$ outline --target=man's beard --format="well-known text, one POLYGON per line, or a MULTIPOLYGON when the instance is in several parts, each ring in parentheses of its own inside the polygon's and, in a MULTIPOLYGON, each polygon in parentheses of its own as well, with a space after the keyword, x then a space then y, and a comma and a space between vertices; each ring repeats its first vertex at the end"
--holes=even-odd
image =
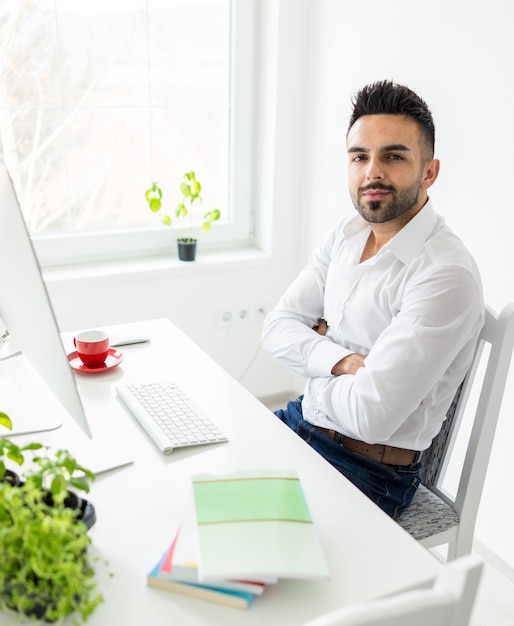
POLYGON ((374 183, 366 186, 359 189, 357 195, 352 194, 352 200, 356 209, 363 218, 369 223, 384 223, 399 217, 409 210, 417 203, 419 196, 421 182, 421 178, 409 187, 398 190, 392 186, 388 186, 380 183, 374 183), (366 191, 371 189, 377 189, 386 190, 390 192, 388 196, 382 200, 365 202, 362 198, 362 194, 366 191))

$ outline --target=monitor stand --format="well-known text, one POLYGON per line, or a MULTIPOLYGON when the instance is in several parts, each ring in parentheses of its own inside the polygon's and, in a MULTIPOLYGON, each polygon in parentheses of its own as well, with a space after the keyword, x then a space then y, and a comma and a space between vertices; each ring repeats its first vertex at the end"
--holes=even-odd
POLYGON ((27 397, 27 389, 21 389, 6 391, 0 391, 0 411, 8 415, 12 423, 12 431, 0 425, 0 437, 10 437, 23 434, 42 432, 56 429, 62 426, 62 421, 59 416, 46 413, 40 402, 35 398, 27 397))
MULTIPOLYGON (((63 422, 59 417, 41 413, 41 407, 36 400, 29 399, 22 395, 23 389, 12 391, 0 391, 0 410, 8 415, 12 422, 12 431, 0 425, 0 437, 10 438, 19 435, 55 430, 61 427, 63 422)), ((76 457, 80 464, 88 469, 97 476, 132 464, 134 460, 131 453, 120 448, 115 448, 111 446, 103 445, 98 440, 92 441, 82 436, 79 443, 72 446, 70 452, 76 457)))

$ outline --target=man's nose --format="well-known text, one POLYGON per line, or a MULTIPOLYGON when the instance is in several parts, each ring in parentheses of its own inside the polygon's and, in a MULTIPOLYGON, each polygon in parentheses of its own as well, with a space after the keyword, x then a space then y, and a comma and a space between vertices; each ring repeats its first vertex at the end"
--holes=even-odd
POLYGON ((384 178, 384 174, 381 165, 380 160, 376 157, 370 157, 368 161, 366 175, 369 180, 380 180, 384 178))

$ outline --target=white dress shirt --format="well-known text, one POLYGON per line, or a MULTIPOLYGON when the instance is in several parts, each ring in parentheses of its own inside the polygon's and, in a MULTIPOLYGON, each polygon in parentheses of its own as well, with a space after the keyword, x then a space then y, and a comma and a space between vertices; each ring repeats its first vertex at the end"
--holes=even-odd
POLYGON ((302 404, 303 418, 315 425, 333 429, 345 435, 370 443, 381 443, 414 450, 425 450, 440 429, 448 408, 469 367, 484 318, 484 305, 479 271, 471 255, 428 202, 422 210, 395 235, 376 255, 360 264, 360 259, 371 229, 359 215, 344 221, 327 236, 313 253, 309 263, 290 286, 276 307, 265 319, 263 331, 263 349, 292 371, 308 379, 302 404), (330 372, 336 363, 351 353, 366 355, 365 364, 353 375, 334 376, 330 372), (326 336, 319 335, 312 328, 322 316, 329 326, 326 336))

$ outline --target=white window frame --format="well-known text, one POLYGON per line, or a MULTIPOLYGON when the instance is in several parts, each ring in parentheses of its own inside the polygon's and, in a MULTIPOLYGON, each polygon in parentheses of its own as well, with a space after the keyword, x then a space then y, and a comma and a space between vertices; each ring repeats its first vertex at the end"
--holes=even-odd
MULTIPOLYGON (((254 146, 253 120, 254 114, 254 99, 252 86, 255 74, 255 0, 231 0, 232 39, 230 49, 231 79, 229 139, 229 182, 228 199, 231 209, 231 218, 214 226, 205 238, 200 235, 202 249, 212 250, 252 245, 254 238, 253 196, 251 183, 254 146)), ((174 227, 157 226, 136 229, 103 231, 98 233, 76 233, 57 235, 33 235, 32 241, 42 267, 62 266, 81 263, 119 260, 129 258, 163 255, 176 255, 174 227)))

